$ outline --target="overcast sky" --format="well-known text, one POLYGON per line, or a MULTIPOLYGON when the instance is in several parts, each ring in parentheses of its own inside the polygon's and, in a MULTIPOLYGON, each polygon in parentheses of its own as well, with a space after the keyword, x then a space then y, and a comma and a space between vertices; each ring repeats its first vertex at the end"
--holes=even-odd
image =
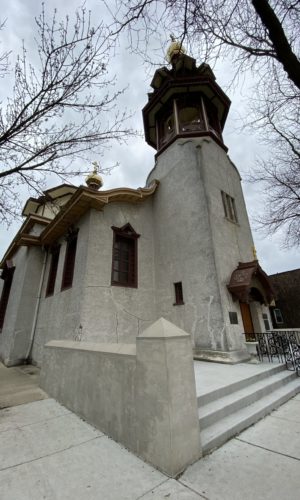
MULTIPOLYGON (((232 69, 229 63, 223 62, 214 69, 219 85, 225 90, 232 102, 224 134, 224 141, 229 149, 229 155, 241 173, 243 179, 252 168, 258 156, 267 154, 254 135, 241 131, 241 119, 247 114, 247 90, 251 79, 245 81, 243 87, 227 87, 232 75, 232 69)), ((103 189, 122 186, 136 187, 145 185, 146 176, 153 166, 155 151, 146 144, 142 137, 129 140, 127 144, 113 146, 110 150, 106 150, 101 158, 92 157, 91 162, 97 159, 105 168, 119 161, 119 165, 110 176, 105 176, 103 189)), ((120 109, 127 107, 133 114, 132 122, 134 127, 142 131, 142 118, 141 111, 147 100, 147 93, 150 89, 151 73, 140 58, 129 50, 127 40, 124 38, 114 58, 111 59, 111 73, 116 75, 118 88, 128 87, 126 93, 121 98, 119 104, 120 109)), ((42 3, 37 0, 12 0, 1 5, 1 21, 6 20, 5 28, 1 33, 2 49, 12 50, 12 60, 20 50, 23 38, 28 50, 28 59, 35 56, 30 50, 33 45, 35 25, 33 16, 38 15, 42 3)), ((280 234, 271 238, 255 231, 252 223, 253 234, 260 264, 268 274, 280 272, 300 267, 299 249, 282 250, 280 234)), ((243 182, 243 188, 251 222, 256 211, 263 210, 263 199, 258 186, 243 182)), ((62 3, 55 0, 45 0, 47 14, 51 17, 55 6, 58 10, 58 15, 73 12, 76 7, 76 0, 66 0, 62 3)), ((3 255, 21 222, 15 222, 8 230, 2 225, 0 237, 0 254, 3 255)), ((95 24, 106 15, 100 1, 94 0, 87 0, 84 5, 92 11, 95 24)), ((7 83, 0 79, 0 97, 3 104, 7 95, 7 83)), ((161 46, 161 51, 158 51, 158 63, 162 62, 165 48, 161 46)), ((59 184, 58 180, 50 177, 48 187, 59 184)), ((74 179, 72 182, 78 185, 83 183, 83 179, 74 179)), ((25 201, 29 193, 19 192, 25 201)), ((85 170, 89 170, 89 165, 85 165, 85 170)))

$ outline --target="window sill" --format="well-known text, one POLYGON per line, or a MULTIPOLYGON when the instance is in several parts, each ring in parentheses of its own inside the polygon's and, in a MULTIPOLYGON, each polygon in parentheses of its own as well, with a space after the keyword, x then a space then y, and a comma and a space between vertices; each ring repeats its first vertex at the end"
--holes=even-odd
POLYGON ((173 306, 178 306, 186 304, 182 301, 182 302, 173 303, 173 306))
POLYGON ((225 220, 229 222, 238 226, 240 226, 239 222, 231 219, 227 217, 224 217, 225 220))
POLYGON ((125 288, 133 288, 137 289, 138 288, 137 284, 126 284, 116 283, 112 282, 111 285, 112 286, 122 287, 125 288))
POLYGON ((72 285, 67 286, 63 287, 62 287, 60 291, 62 292, 66 290, 68 290, 72 288, 72 285))

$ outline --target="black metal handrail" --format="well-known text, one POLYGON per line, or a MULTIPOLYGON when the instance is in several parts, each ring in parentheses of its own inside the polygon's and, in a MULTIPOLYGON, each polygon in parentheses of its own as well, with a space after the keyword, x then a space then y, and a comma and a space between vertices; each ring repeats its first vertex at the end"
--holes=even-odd
POLYGON ((266 359, 271 362, 276 359, 280 362, 285 363, 288 370, 296 371, 298 376, 300 376, 300 331, 294 330, 280 330, 276 331, 269 331, 258 333, 245 334, 247 341, 254 341, 258 342, 257 347, 257 353, 260 361, 264 361, 266 359))

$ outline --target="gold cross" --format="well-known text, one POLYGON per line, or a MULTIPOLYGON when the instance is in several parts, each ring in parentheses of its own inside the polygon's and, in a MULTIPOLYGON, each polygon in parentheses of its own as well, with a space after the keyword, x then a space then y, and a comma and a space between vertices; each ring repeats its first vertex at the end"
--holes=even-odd
POLYGON ((93 161, 92 164, 94 167, 94 173, 97 173, 99 168, 99 163, 97 161, 93 161))

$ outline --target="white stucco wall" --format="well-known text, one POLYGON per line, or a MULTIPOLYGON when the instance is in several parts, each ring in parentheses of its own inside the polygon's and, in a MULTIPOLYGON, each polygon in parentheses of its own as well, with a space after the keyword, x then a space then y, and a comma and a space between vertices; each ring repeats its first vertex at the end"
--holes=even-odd
MULTIPOLYGON (((45 343, 55 339, 73 340, 80 334, 85 341, 131 343, 156 319, 163 317, 191 334, 193 344, 196 348, 231 351, 240 351, 244 344, 242 319, 238 302, 234 302, 227 288, 231 274, 239 263, 253 260, 252 248, 253 242, 238 172, 223 149, 209 138, 177 139, 159 156, 156 165, 150 174, 148 184, 155 178, 161 182, 154 195, 142 203, 109 203, 102 211, 88 210, 75 225, 79 230, 72 288, 61 291, 61 286, 66 246, 64 236, 57 243, 61 244, 60 254, 53 296, 45 297, 51 259, 50 253, 47 259, 33 343, 32 360, 41 365, 45 343), (112 226, 122 227, 128 222, 140 236, 138 240, 138 288, 111 286, 111 274, 113 235, 112 226), (238 218, 238 224, 225 219, 221 190, 234 197, 238 218), (175 305, 174 285, 182 281, 184 305, 175 305), (238 325, 230 325, 229 310, 238 313, 238 325)), ((46 250, 39 247, 28 248, 22 247, 15 254, 16 269, 5 321, 7 326, 0 338, 1 357, 20 357, 28 348, 42 267, 46 250)), ((257 326, 263 330, 262 309, 256 310, 257 326)), ((35 226, 33 234, 39 234, 43 226, 35 226)))
POLYGON ((236 350, 243 349, 243 328, 238 301, 234 303, 226 287, 233 271, 240 261, 244 262, 253 260, 252 248, 253 242, 238 172, 231 162, 224 150, 209 138, 195 138, 191 139, 179 139, 158 156, 157 163, 148 179, 148 183, 156 177, 161 183, 154 199, 154 218, 156 287, 158 315, 165 317, 190 333, 196 347, 212 349, 236 350), (238 224, 226 220, 222 201, 221 190, 234 197, 238 216, 238 224), (174 282, 182 281, 184 305, 174 307, 174 282), (229 311, 237 311, 239 320, 239 325, 231 325, 229 321, 229 311))
MULTIPOLYGON (((238 300, 234 302, 227 288, 233 270, 237 267, 239 262, 253 261, 253 240, 241 185, 240 175, 228 156, 212 139, 202 140, 201 148, 198 149, 204 169, 203 177, 207 196, 214 255, 218 281, 220 290, 221 302, 225 326, 224 335, 229 350, 241 348, 245 338, 241 334, 244 329, 238 300), (225 192, 234 199, 238 220, 236 224, 225 217, 221 191, 225 192), (238 315, 238 325, 231 325, 229 319, 229 311, 235 311, 238 315)), ((254 308, 259 305, 255 303, 254 308)))
POLYGON ((135 342, 136 337, 150 324, 156 319, 154 284, 152 208, 152 200, 140 204, 118 203, 108 205, 103 211, 89 210, 74 226, 79 227, 73 283, 70 289, 61 291, 61 285, 66 245, 64 239, 60 238, 61 248, 54 292, 53 296, 45 297, 51 258, 49 254, 45 275, 32 355, 34 362, 41 365, 43 353, 43 346, 52 339, 75 339, 81 326, 82 338, 87 341, 98 342, 135 342), (111 286, 111 276, 113 233, 111 226, 123 227, 128 221, 140 236, 138 240, 138 288, 111 286))
POLYGON ((84 338, 92 341, 111 342, 135 342, 136 337, 150 324, 156 319, 154 284, 154 271, 152 203, 151 199, 139 204, 119 203, 110 204, 101 212, 91 210, 90 219, 89 241, 87 257, 87 265, 84 283, 85 288, 82 309, 82 322, 84 338), (138 249, 138 288, 116 286, 111 286, 113 231, 110 226, 122 227, 128 222, 140 236, 137 241, 138 249))
POLYGON ((216 274, 206 195, 202 178, 203 172, 203 166, 199 164, 199 155, 196 147, 198 143, 193 140, 183 140, 179 139, 158 157, 156 168, 151 173, 149 179, 158 178, 161 182, 159 189, 155 196, 154 210, 156 272, 156 290, 159 315, 165 317, 187 331, 191 333, 194 344, 199 347, 215 347, 222 348, 222 339, 214 334, 222 329, 223 319, 221 313, 219 291, 216 274), (184 305, 174 306, 174 282, 182 282, 184 305), (209 308, 210 296, 214 297, 214 314, 209 316, 209 308))
POLYGON ((49 341, 53 339, 70 339, 74 340, 74 338, 81 322, 81 313, 83 297, 83 286, 86 269, 87 250, 89 243, 89 220, 90 214, 86 213, 75 226, 79 230, 78 234, 76 256, 73 279, 73 283, 71 288, 61 291, 61 287, 66 248, 67 244, 65 238, 62 238, 58 241, 61 245, 57 272, 53 296, 45 297, 51 260, 51 254, 48 255, 44 281, 42 289, 38 318, 36 326, 32 354, 32 358, 35 363, 40 364, 42 359, 44 345, 49 341))
POLYGON ((28 351, 39 286, 43 263, 43 253, 39 247, 20 247, 14 255, 12 261, 15 268, 2 332, 0 336, 0 356, 6 364, 17 364, 26 358, 28 351))

